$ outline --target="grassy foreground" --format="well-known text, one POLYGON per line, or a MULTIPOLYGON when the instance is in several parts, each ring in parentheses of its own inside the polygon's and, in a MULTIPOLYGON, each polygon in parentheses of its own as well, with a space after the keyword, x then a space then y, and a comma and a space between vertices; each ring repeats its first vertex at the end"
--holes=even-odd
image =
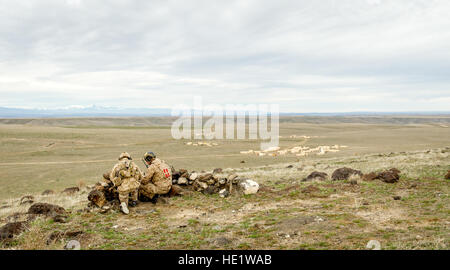
MULTIPOLYGON (((3 249, 61 249, 70 239, 77 239, 81 244, 82 249, 365 249, 368 240, 378 240, 384 249, 448 249, 450 245, 450 202, 449 198, 450 182, 443 177, 450 168, 450 147, 424 151, 401 152, 386 154, 365 154, 348 157, 331 157, 247 168, 224 169, 226 173, 235 172, 239 175, 253 179, 262 185, 258 194, 247 196, 234 196, 226 198, 194 192, 156 204, 142 203, 136 208, 132 208, 129 217, 113 211, 104 214, 83 211, 87 203, 87 188, 74 195, 64 195, 36 196, 36 201, 56 203, 70 211, 68 223, 57 223, 41 217, 30 224, 29 229, 10 242, 1 244, 3 249), (392 185, 378 180, 368 181, 357 179, 357 185, 348 180, 336 181, 301 182, 303 178, 313 171, 327 172, 329 176, 336 169, 345 166, 360 170, 367 173, 396 167, 402 171, 400 181, 392 185), (393 196, 400 196, 400 200, 394 200, 393 196), (62 237, 53 237, 59 233, 62 237)), ((0 201, 0 211, 1 225, 7 222, 15 212, 25 212, 29 206, 21 206, 18 198, 0 201)))

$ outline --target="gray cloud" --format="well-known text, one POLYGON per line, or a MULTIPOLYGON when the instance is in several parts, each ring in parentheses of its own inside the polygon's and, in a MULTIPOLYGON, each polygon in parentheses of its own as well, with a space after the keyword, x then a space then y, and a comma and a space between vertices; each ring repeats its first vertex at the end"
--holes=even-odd
POLYGON ((447 110, 450 99, 450 32, 450 2, 442 0, 409 0, 247 1, 122 1, 68 0, 12 1, 0 0, 0 106, 41 107, 54 107, 94 104, 108 106, 137 107, 158 107, 181 103, 191 103, 193 94, 203 96, 205 102, 222 103, 279 103, 282 111, 338 111, 361 110, 389 111, 404 110, 447 110))

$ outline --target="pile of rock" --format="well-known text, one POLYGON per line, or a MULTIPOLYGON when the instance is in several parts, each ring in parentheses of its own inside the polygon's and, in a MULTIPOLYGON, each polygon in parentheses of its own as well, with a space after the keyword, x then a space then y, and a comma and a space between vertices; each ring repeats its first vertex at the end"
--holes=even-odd
POLYGON ((386 171, 381 172, 377 175, 376 179, 380 180, 386 183, 395 183, 399 181, 400 177, 400 170, 396 169, 397 168, 393 168, 386 171))
POLYGON ((338 169, 333 172, 332 177, 331 177, 333 181, 340 180, 348 180, 351 176, 355 175, 363 177, 363 173, 361 171, 352 169, 350 168, 344 167, 338 169))
POLYGON ((352 169, 345 167, 338 169, 334 171, 331 177, 333 181, 340 180, 348 180, 352 177, 356 176, 361 178, 362 180, 367 181, 380 180, 386 183, 395 183, 399 181, 401 171, 395 168, 392 168, 388 170, 377 173, 373 172, 364 175, 361 171, 352 169))
POLYGON ((222 169, 218 168, 209 173, 199 173, 194 171, 189 173, 187 170, 183 169, 177 171, 173 170, 173 184, 178 185, 184 188, 189 188, 205 194, 218 194, 222 197, 226 197, 230 195, 234 192, 247 195, 257 193, 259 189, 259 184, 252 180, 248 179, 244 179, 235 174, 231 174, 227 175, 223 173, 222 169))
POLYGON ((368 174, 363 175, 362 178, 363 180, 367 181, 380 180, 386 183, 395 183, 399 181, 401 171, 395 168, 388 169, 390 170, 379 172, 381 173, 372 172, 368 174))
MULTIPOLYGON (((175 170, 172 166, 172 188, 168 194, 162 197, 171 197, 184 194, 184 190, 191 190, 204 193, 205 194, 218 194, 222 197, 226 197, 234 193, 247 195, 257 193, 259 189, 259 184, 249 179, 244 179, 235 174, 226 175, 221 168, 217 168, 208 173, 199 173, 194 171, 190 172, 184 169, 175 170)), ((109 179, 109 174, 106 172, 103 176, 103 181, 98 183, 88 195, 89 207, 95 206, 102 209, 110 207, 114 208, 118 208, 118 194, 112 183, 109 179)))

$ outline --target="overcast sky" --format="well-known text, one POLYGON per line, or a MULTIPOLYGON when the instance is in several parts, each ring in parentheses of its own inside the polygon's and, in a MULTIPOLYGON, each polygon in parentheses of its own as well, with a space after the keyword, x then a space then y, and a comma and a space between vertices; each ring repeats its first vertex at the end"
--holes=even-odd
POLYGON ((450 0, 340 0, 282 1, 278 0, 198 1, 165 1, 27 0, 0 0, 0 106, 49 108, 92 105, 122 107, 168 107, 177 103, 192 104, 194 95, 203 97, 205 103, 277 103, 283 112, 409 111, 450 110, 450 0))

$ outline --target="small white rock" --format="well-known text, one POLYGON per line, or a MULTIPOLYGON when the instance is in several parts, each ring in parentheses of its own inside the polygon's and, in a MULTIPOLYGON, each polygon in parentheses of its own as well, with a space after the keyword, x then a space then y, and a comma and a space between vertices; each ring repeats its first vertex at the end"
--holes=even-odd
POLYGON ((188 180, 184 177, 180 177, 178 180, 178 185, 186 185, 188 184, 188 180))
POLYGON ((198 176, 198 173, 193 173, 189 176, 189 180, 194 181, 198 178, 199 174, 198 176))
POLYGON ((204 190, 208 188, 208 184, 203 182, 199 182, 199 184, 200 188, 204 190))
POLYGON ((254 194, 255 194, 258 192, 259 188, 259 184, 253 180, 247 179, 248 180, 244 180, 239 183, 239 186, 245 195, 254 194))
POLYGON ((376 250, 381 250, 381 245, 379 241, 375 240, 370 240, 367 245, 366 247, 367 249, 376 250))
POLYGON ((66 250, 80 250, 81 248, 81 247, 80 243, 76 240, 70 240, 65 247, 66 250))
POLYGON ((224 189, 223 189, 219 191, 219 196, 223 198, 228 197, 229 195, 229 194, 228 190, 224 189))

